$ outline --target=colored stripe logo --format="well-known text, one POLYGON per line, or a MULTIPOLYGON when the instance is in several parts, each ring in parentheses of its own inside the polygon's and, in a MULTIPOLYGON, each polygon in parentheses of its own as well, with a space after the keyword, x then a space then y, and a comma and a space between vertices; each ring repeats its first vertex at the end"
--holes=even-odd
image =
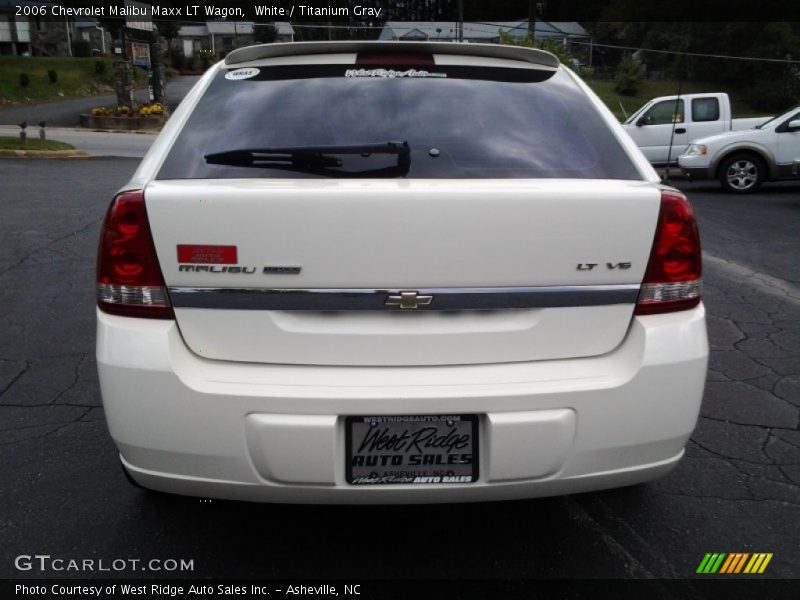
POLYGON ((773 557, 773 553, 706 553, 695 573, 702 574, 738 574, 742 573, 749 574, 762 574, 773 557))

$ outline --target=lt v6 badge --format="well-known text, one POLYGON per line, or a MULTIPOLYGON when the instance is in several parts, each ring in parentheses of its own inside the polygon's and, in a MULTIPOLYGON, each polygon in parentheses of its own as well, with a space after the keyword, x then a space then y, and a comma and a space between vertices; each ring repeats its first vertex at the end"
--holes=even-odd
MULTIPOLYGON (((632 264, 631 262, 620 262, 614 263, 609 262, 605 263, 607 270, 626 270, 631 268, 632 264)), ((597 267, 599 263, 578 263, 577 270, 582 271, 590 271, 597 267)))

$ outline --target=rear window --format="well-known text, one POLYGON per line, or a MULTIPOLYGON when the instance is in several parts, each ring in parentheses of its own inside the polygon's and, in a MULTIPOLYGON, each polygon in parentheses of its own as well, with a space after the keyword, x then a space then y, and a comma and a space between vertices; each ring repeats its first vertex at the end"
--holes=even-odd
POLYGON ((717 98, 713 97, 707 98, 698 98, 692 100, 692 120, 695 122, 700 122, 715 121, 719 119, 719 102, 717 98))
POLYGON ((642 179, 639 173, 585 94, 565 72, 530 69, 447 66, 367 68, 361 69, 346 65, 284 66, 223 70, 217 74, 180 133, 158 175, 158 179, 354 177, 469 178, 565 178, 642 179), (289 161, 262 160, 255 166, 208 164, 206 155, 237 150, 319 147, 331 148, 389 143, 406 142, 409 148, 403 170, 397 168, 399 156, 386 153, 334 153, 336 162, 297 165, 289 161))

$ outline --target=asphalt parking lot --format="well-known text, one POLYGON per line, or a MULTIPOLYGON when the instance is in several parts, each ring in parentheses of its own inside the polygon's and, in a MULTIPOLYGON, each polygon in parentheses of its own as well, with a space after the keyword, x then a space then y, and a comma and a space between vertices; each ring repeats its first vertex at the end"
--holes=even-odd
MULTIPOLYGON (((800 185, 765 186, 759 194, 739 199, 723 194, 716 185, 678 183, 695 204, 706 254, 705 291, 712 355, 702 414, 683 461, 673 473, 658 482, 633 488, 539 500, 488 504, 393 507, 314 507, 246 504, 148 495, 130 486, 123 477, 103 417, 94 359, 94 258, 100 224, 112 194, 135 170, 137 159, 1 160, 0 228, 0 449, 3 483, 0 487, 0 577, 62 576, 56 573, 18 571, 13 564, 16 555, 42 553, 70 558, 193 558, 196 577, 445 578, 479 577, 692 578, 705 552, 771 552, 775 555, 763 577, 800 577, 800 430, 800 185)), ((679 598, 705 597, 689 580, 679 598)))

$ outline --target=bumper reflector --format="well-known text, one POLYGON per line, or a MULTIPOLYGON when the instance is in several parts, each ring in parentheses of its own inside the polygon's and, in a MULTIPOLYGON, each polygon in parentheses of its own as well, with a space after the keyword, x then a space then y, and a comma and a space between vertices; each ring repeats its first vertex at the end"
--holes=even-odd
POLYGON ((135 286, 97 283, 97 300, 105 312, 127 316, 145 316, 153 318, 173 318, 167 289, 162 286, 135 286))
POLYGON ((645 283, 641 287, 636 309, 636 314, 649 314, 674 310, 691 308, 699 304, 702 291, 702 279, 689 281, 668 283, 645 283))

